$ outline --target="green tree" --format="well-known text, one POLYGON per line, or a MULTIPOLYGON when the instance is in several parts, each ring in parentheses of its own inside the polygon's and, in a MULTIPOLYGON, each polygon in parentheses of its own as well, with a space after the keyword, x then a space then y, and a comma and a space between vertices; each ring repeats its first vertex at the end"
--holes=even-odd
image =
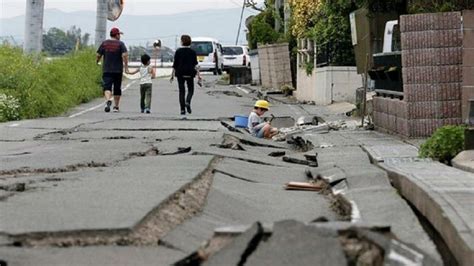
POLYGON ((65 31, 54 27, 49 29, 47 33, 43 35, 43 51, 50 55, 64 55, 76 49, 76 45, 80 49, 87 48, 90 37, 90 34, 86 33, 83 37, 81 29, 73 25, 69 30, 65 31))
POLYGON ((314 27, 308 32, 308 37, 309 37, 315 40, 318 47, 318 57, 327 60, 330 65, 355 65, 355 58, 351 38, 349 15, 353 10, 353 6, 350 1, 340 0, 323 0, 319 11, 314 19, 315 23, 314 27))
POLYGON ((274 0, 266 0, 265 3, 265 7, 262 12, 252 18, 251 19, 248 28, 249 33, 248 36, 248 40, 250 49, 256 49, 259 43, 264 44, 268 44, 276 42, 283 37, 282 33, 275 31, 275 19, 274 0))

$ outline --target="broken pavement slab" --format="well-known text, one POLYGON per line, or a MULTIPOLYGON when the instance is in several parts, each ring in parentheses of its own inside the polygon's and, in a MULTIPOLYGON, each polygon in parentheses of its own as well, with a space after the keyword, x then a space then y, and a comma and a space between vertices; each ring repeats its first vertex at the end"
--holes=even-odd
POLYGON ((453 166, 454 167, 464 171, 474 173, 474 150, 465 150, 458 154, 451 162, 453 166))
POLYGON ((474 200, 474 174, 450 167, 437 162, 423 161, 400 161, 392 160, 380 164, 380 167, 386 170, 395 185, 403 196, 408 199, 421 214, 426 217, 442 237, 460 265, 471 265, 474 260, 474 210, 472 203, 474 200))
MULTIPOLYGON (((309 138, 315 143, 327 142, 330 143, 337 143, 340 139, 342 142, 332 147, 315 149, 318 153, 318 161, 322 169, 326 169, 332 167, 342 170, 345 174, 347 184, 341 194, 344 199, 352 205, 352 211, 351 220, 356 221, 391 225, 393 233, 403 241, 417 246, 438 260, 441 259, 434 244, 422 227, 415 214, 410 207, 397 193, 395 189, 391 186, 390 181, 386 172, 375 165, 372 164, 367 153, 361 147, 361 137, 365 137, 368 135, 355 134, 355 137, 343 132, 333 132, 324 135, 316 134, 309 136, 304 136, 309 138)), ((326 170, 319 173, 324 176, 332 174, 326 170)), ((315 168, 315 171, 320 169, 315 168)))
MULTIPOLYGON (((293 220, 276 221, 273 225, 267 224, 265 229, 258 223, 248 226, 235 226, 216 229, 221 233, 215 233, 198 252, 194 253, 196 258, 203 265, 315 265, 375 265, 403 265, 438 266, 443 265, 423 251, 409 244, 397 240, 390 231, 390 227, 370 224, 342 222, 318 222, 306 224, 293 220)), ((178 265, 191 265, 191 261, 181 264, 182 260, 178 265)))
POLYGON ((223 248, 215 255, 210 257, 211 258, 202 265, 206 266, 237 265, 245 265, 247 258, 258 246, 263 237, 263 227, 258 223, 256 223, 253 225, 243 233, 233 239, 232 243, 228 244, 223 248))
POLYGON ((318 265, 347 265, 347 261, 341 245, 339 241, 337 232, 311 226, 307 226, 302 223, 294 221, 283 221, 275 223, 271 237, 266 241, 260 243, 255 251, 249 257, 244 265, 313 265, 317 262, 318 265))
MULTIPOLYGON (((271 223, 284 219, 296 219, 309 222, 320 216, 324 216, 331 220, 337 219, 335 213, 330 209, 330 205, 325 196, 314 193, 286 191, 282 188, 283 182, 296 178, 291 173, 291 168, 281 172, 270 172, 265 170, 272 168, 261 169, 266 177, 256 177, 254 173, 259 167, 247 163, 237 164, 230 160, 226 165, 232 165, 232 168, 217 166, 226 171, 234 173, 233 169, 248 169, 247 174, 236 172, 244 177, 253 178, 262 183, 251 183, 237 179, 218 173, 214 174, 214 181, 208 197, 207 202, 202 213, 180 225, 161 240, 165 243, 188 253, 193 252, 205 241, 212 237, 216 228, 232 225, 245 224, 251 224, 259 220, 264 224, 271 223)), ((304 180, 303 171, 300 179, 304 180)))
POLYGON ((190 183, 196 178, 207 168, 213 157, 209 156, 160 156, 158 157, 145 157, 124 162, 113 168, 107 168, 100 170, 91 169, 73 173, 64 174, 69 181, 59 182, 58 186, 46 188, 40 191, 35 191, 19 194, 0 204, 1 221, 0 226, 0 232, 11 235, 26 234, 42 232, 75 232, 85 230, 131 230, 149 213, 175 193, 190 183), (180 164, 174 164, 176 160, 180 160, 180 164), (22 211, 17 211, 20 205, 22 211))
POLYGON ((386 142, 388 143, 377 145, 364 145, 363 147, 375 162, 383 162, 387 158, 418 158, 418 149, 412 145, 402 144, 396 145, 392 145, 391 142, 386 142))
POLYGON ((137 265, 170 265, 177 260, 186 254, 177 250, 161 247, 124 247, 112 246, 108 247, 100 246, 93 247, 50 248, 28 248, 0 247, 0 258, 8 263, 8 266, 62 266, 66 265, 71 266, 98 265, 124 266, 137 265))

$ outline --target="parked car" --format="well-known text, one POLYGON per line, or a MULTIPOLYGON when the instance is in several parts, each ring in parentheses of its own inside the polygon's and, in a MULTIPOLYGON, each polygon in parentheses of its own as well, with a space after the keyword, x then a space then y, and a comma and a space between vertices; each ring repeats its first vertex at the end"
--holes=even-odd
POLYGON ((248 47, 244 46, 228 45, 224 45, 223 48, 224 66, 224 70, 228 70, 229 67, 238 66, 245 66, 250 68, 250 62, 249 51, 248 47))
POLYGON ((224 62, 222 54, 222 46, 218 40, 212 38, 204 37, 198 37, 192 39, 191 48, 196 52, 199 65, 200 71, 212 71, 216 76, 217 74, 221 75, 223 70, 224 62))

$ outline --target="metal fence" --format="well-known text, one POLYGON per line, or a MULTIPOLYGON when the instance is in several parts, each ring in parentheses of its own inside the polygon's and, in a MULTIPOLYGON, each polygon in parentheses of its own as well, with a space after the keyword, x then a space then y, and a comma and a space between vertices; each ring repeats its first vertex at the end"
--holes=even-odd
POLYGON ((340 42, 326 42, 324 43, 316 44, 316 51, 315 55, 316 59, 316 67, 333 66, 355 66, 355 62, 354 49, 350 43, 340 42))

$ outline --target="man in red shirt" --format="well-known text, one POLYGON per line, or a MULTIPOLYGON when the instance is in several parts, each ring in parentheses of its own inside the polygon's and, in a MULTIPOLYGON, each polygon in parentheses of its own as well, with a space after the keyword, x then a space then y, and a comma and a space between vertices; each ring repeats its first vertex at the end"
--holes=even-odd
POLYGON ((117 28, 111 28, 110 35, 111 39, 105 40, 100 46, 97 51, 97 63, 99 63, 103 56, 103 70, 102 83, 104 95, 106 101, 105 112, 110 112, 110 108, 112 104, 112 94, 114 99, 114 103, 113 112, 119 112, 119 105, 122 92, 121 88, 123 69, 127 73, 129 72, 128 67, 128 53, 125 44, 120 39, 122 32, 117 28))

